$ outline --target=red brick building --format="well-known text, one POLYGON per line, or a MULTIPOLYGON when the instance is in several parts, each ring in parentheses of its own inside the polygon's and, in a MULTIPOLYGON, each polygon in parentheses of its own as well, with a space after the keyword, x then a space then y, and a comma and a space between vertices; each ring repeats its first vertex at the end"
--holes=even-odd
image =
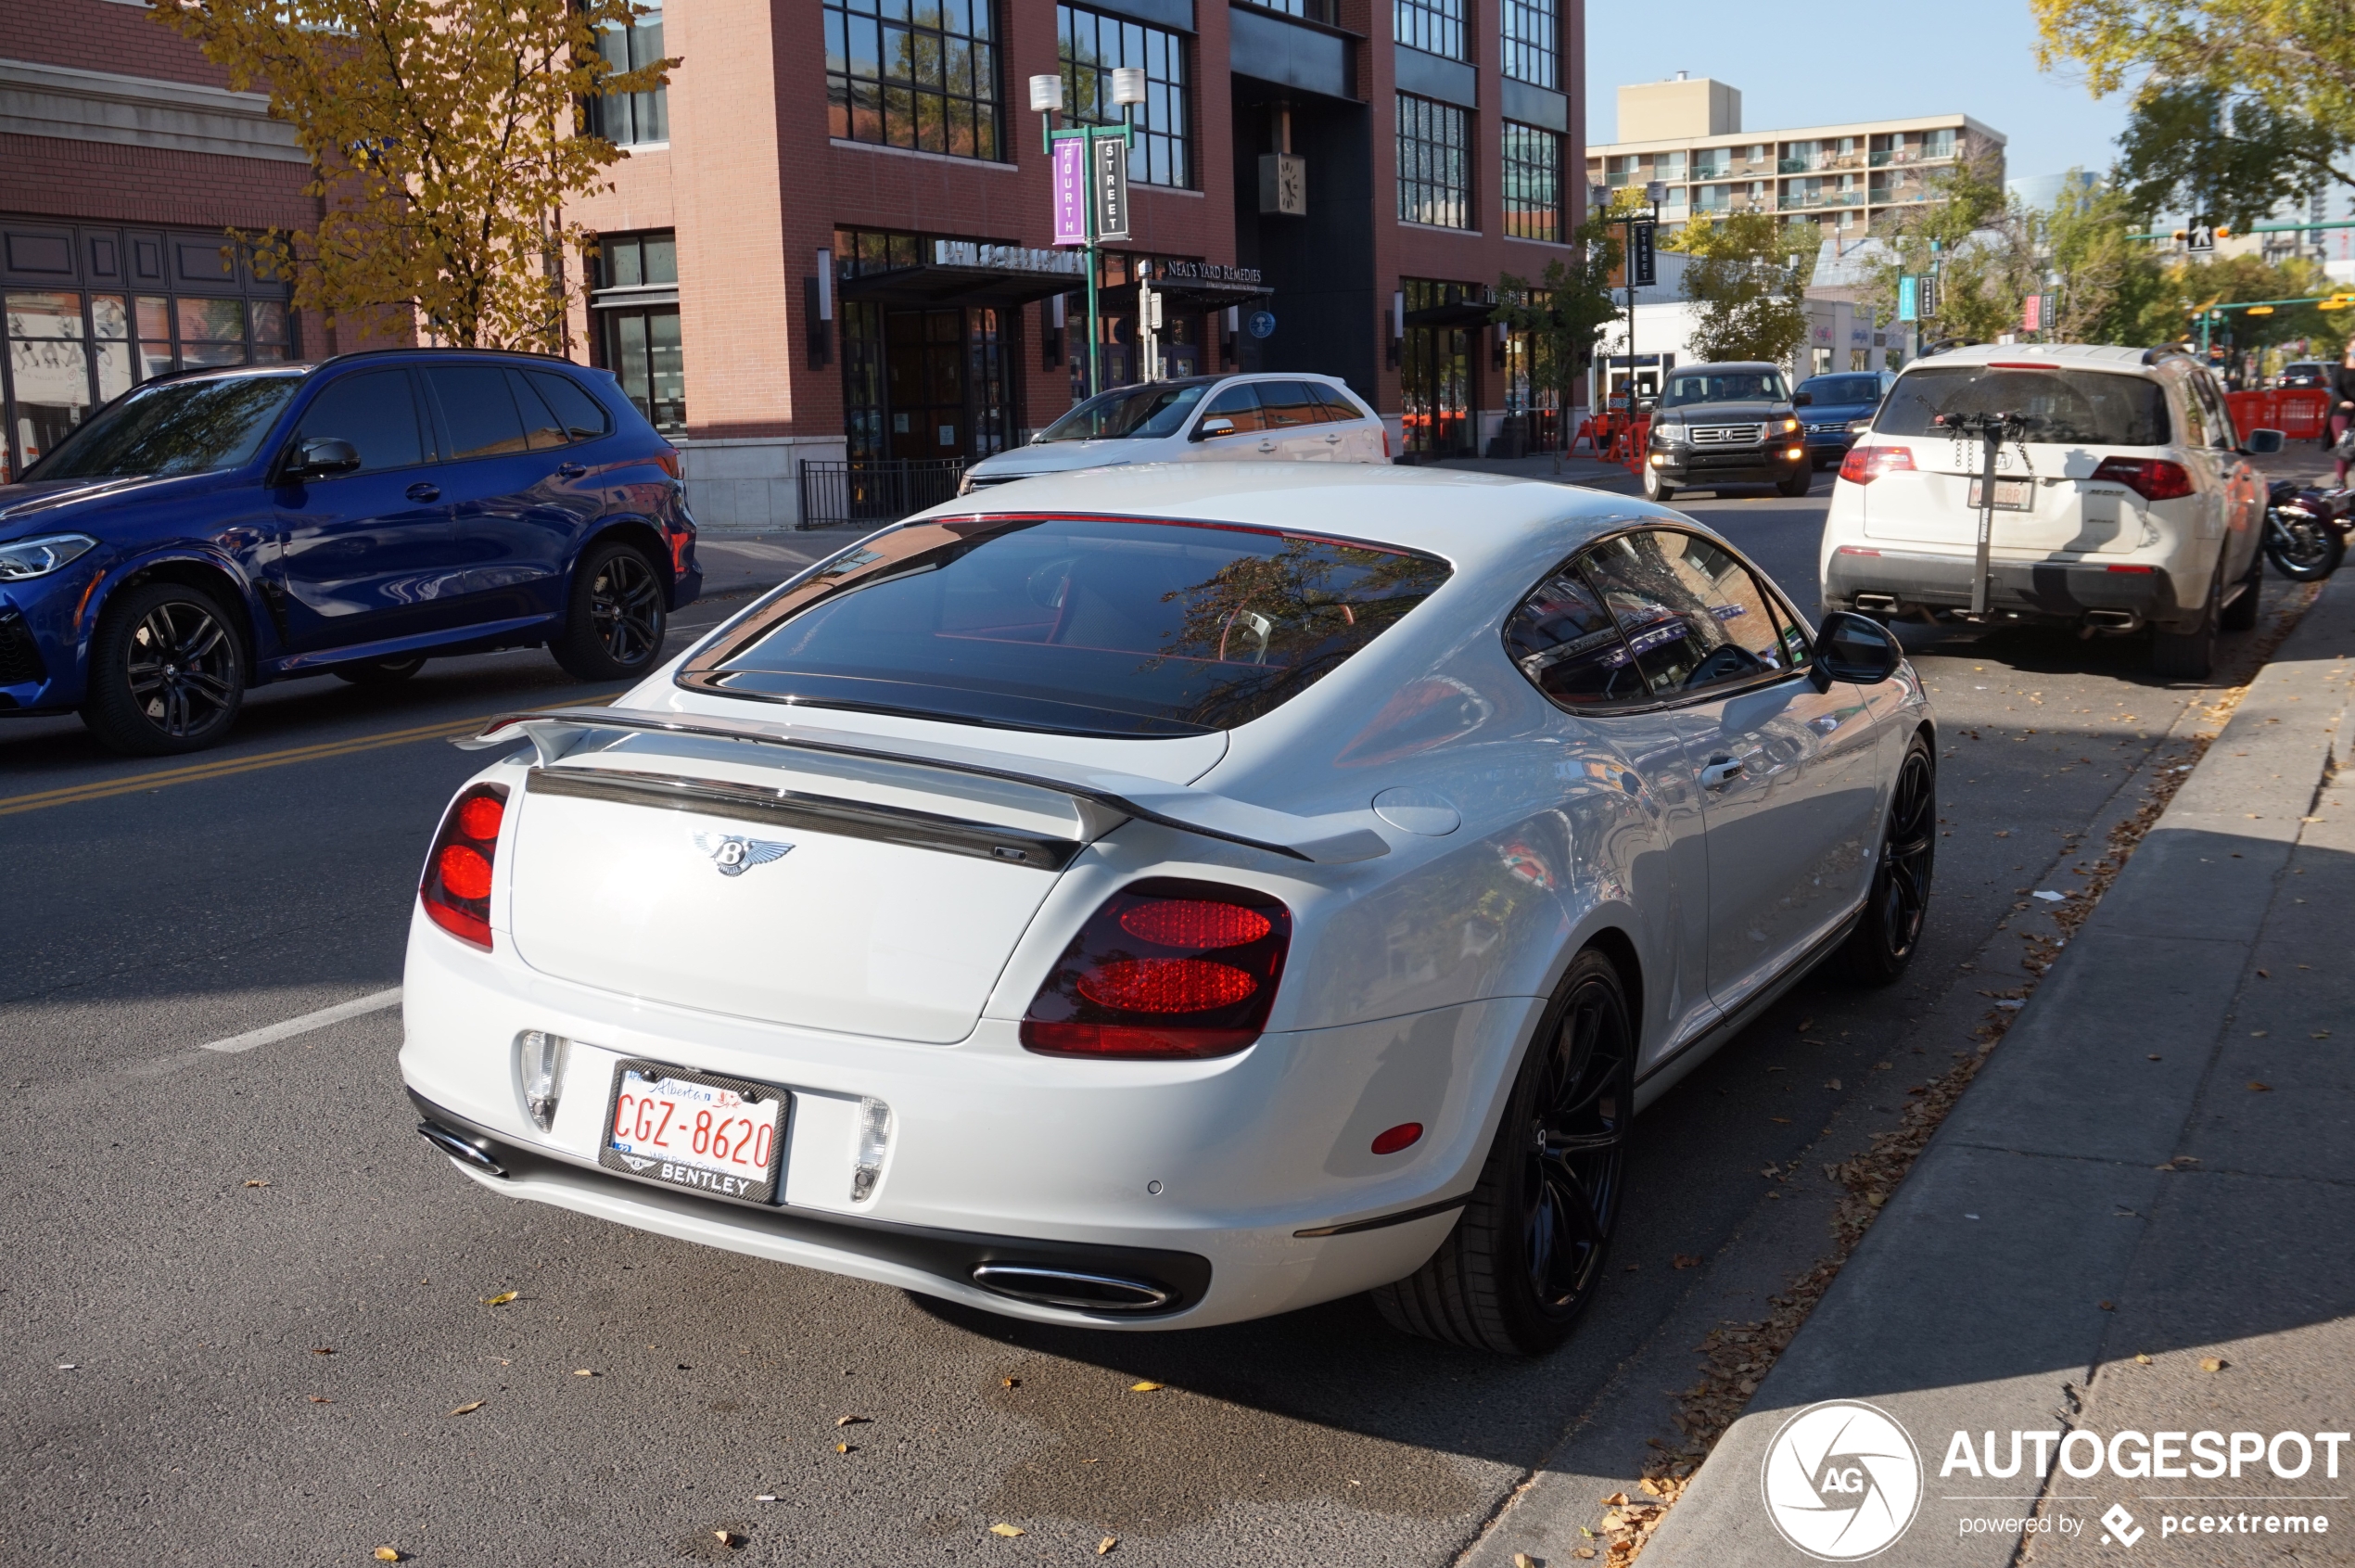
MULTIPOLYGON (((796 521, 798 462, 813 458, 974 459, 1021 440, 1085 393, 1086 315, 1077 258, 1050 250, 1050 174, 1027 81, 1060 75, 1069 120, 1113 122, 1112 70, 1143 69, 1148 99, 1133 110, 1132 237, 1106 246, 1099 345, 1103 386, 1140 379, 1138 273, 1150 268, 1164 304, 1161 375, 1239 368, 1336 373, 1391 417, 1398 448, 1425 456, 1475 451, 1531 420, 1522 351, 1485 323, 1498 274, 1539 275, 1583 210, 1583 0, 676 0, 606 45, 617 64, 681 57, 667 90, 593 104, 599 129, 630 150, 612 185, 565 214, 602 236, 576 338, 684 449, 697 516, 723 527, 796 521)), ((4 394, 10 461, 29 462, 98 402, 159 368, 336 351, 319 324, 289 319, 285 287, 222 250, 222 228, 304 225, 315 212, 293 136, 132 0, 0 0, 0 289, 6 300, 4 394)))

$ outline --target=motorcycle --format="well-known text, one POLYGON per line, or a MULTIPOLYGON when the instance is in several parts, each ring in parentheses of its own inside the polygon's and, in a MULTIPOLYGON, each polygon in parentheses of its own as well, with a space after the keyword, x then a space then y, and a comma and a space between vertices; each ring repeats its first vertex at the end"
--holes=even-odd
POLYGON ((2294 481, 2275 480, 2269 485, 2263 550, 2277 572, 2294 581, 2314 581, 2329 577, 2338 567, 2346 554, 2348 534, 2355 529, 2355 491, 2300 489, 2294 481))

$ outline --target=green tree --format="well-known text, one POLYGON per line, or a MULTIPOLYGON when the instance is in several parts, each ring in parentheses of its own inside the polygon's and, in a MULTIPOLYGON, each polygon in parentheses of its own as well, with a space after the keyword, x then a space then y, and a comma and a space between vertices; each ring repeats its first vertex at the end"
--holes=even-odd
POLYGON ((1598 218, 1577 230, 1573 261, 1550 260, 1542 276, 1534 282, 1508 273, 1499 274, 1497 305, 1490 320, 1527 336, 1532 351, 1531 378, 1534 385, 1555 390, 1562 409, 1572 405, 1572 389, 1591 362, 1595 349, 1612 324, 1621 318, 1621 309, 1611 297, 1611 280, 1621 265, 1623 249, 1615 225, 1598 218))
POLYGON ((2008 198, 1999 178, 1984 164, 1959 165, 1932 181, 1932 199, 1913 208, 1881 231, 1887 250, 1874 265, 1860 301, 1873 304, 1885 321, 1896 319, 1900 275, 1937 273, 1936 312, 1921 323, 1924 342, 1950 338, 1983 343, 2018 325, 2024 297, 2043 287, 2039 261, 2040 226, 2036 215, 2008 198))
POLYGON ((2148 345, 2142 317, 2169 288, 2160 257, 2149 243, 2132 237, 2148 221, 2125 193, 2110 185, 2085 185, 2072 170, 2060 197, 2037 221, 2045 267, 2045 287, 2056 296, 2056 334, 2060 340, 2084 343, 2148 345))
MULTIPOLYGON (((2135 341, 2152 343, 2197 339, 2196 311, 2205 306, 2251 300, 2295 299, 2327 294, 2332 288, 2321 266, 2296 257, 2276 264, 2254 256, 2238 256, 2175 266, 2163 274, 2160 287, 2140 311, 2135 341)), ((2259 348, 2297 339, 2344 342, 2345 329, 2338 321, 2346 312, 2323 312, 2310 306, 2285 306, 2258 316, 2244 311, 2226 312, 2226 321, 2210 325, 2210 341, 2228 341, 2239 349, 2259 348)))
POLYGON ((1698 309, 1687 346, 1701 362, 1761 361, 1788 364, 1809 331, 1803 299, 1817 247, 1814 225, 1783 226, 1768 211, 1736 212, 1722 220, 1693 218, 1667 245, 1691 258, 1683 274, 1683 294, 1698 309))
POLYGON ((567 305, 586 281, 565 274, 563 256, 590 247, 595 236, 562 215, 566 202, 600 188, 623 150, 576 124, 581 104, 596 96, 650 91, 665 83, 671 58, 637 71, 615 72, 598 49, 600 29, 628 25, 641 11, 626 0, 151 0, 157 20, 192 39, 237 90, 266 89, 272 115, 290 124, 313 166, 309 193, 324 200, 317 223, 290 233, 234 236, 255 248, 261 264, 293 278, 296 304, 371 330, 414 324, 433 338, 458 346, 561 348, 567 305))
POLYGON ((2147 215, 2170 209, 2192 212, 2244 228, 2262 221, 2284 202, 2310 197, 2334 180, 2351 184, 2343 164, 2355 127, 2321 125, 2301 114, 2284 113, 2260 97, 2199 82, 2177 83, 2153 80, 2134 95, 2128 128, 2120 139, 2119 181, 2131 191, 2133 205, 2147 215))

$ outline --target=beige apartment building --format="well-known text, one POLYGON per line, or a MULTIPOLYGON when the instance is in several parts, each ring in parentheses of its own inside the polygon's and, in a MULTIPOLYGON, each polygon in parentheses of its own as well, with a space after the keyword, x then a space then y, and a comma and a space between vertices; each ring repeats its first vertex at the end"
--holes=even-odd
POLYGON ((2005 135, 1967 115, 1955 113, 1778 130, 1749 131, 1742 126, 1741 92, 1725 83, 1680 75, 1670 81, 1618 87, 1620 141, 1587 148, 1587 185, 1590 203, 1602 205, 1617 188, 1663 183, 1662 223, 1675 228, 1696 216, 1718 217, 1764 209, 1820 227, 1825 237, 1845 244, 1865 237, 1878 222, 1934 198, 1933 178, 1960 161, 1988 159, 1993 179, 2002 180, 2005 135))

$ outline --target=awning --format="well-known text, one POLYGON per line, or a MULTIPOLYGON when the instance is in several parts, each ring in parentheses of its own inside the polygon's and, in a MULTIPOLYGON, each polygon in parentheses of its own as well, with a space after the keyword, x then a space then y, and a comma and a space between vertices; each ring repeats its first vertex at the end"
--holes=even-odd
POLYGON ((1048 249, 966 241, 935 240, 930 260, 916 266, 861 273, 838 278, 836 292, 847 300, 870 300, 909 308, 974 306, 1009 309, 1086 287, 1084 254, 1075 249, 1048 249))

